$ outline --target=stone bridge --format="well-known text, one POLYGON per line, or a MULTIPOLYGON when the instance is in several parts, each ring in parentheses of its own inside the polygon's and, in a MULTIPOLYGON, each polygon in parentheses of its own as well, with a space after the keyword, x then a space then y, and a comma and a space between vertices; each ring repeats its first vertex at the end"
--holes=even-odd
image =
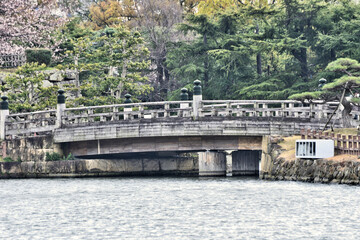
MULTIPOLYGON (((50 136, 55 149, 65 155, 71 153, 77 157, 103 157, 108 155, 170 152, 174 153, 189 152, 206 152, 201 155, 206 168, 203 173, 212 172, 214 158, 227 158, 220 165, 224 164, 231 165, 234 151, 264 151, 266 143, 263 136, 276 135, 285 135, 299 134, 301 129, 322 129, 339 103, 325 103, 321 101, 306 104, 297 101, 283 100, 202 100, 201 91, 195 93, 192 101, 187 100, 186 91, 183 91, 183 101, 132 103, 129 94, 124 104, 71 108, 66 108, 63 92, 59 91, 57 109, 37 112, 8 114, 6 96, 1 104, 0 119, 1 130, 0 134, 2 139, 9 140, 41 136, 50 136), (227 153, 226 157, 217 155, 219 151, 227 153)), ((341 127, 340 115, 334 115, 334 127, 341 127)))

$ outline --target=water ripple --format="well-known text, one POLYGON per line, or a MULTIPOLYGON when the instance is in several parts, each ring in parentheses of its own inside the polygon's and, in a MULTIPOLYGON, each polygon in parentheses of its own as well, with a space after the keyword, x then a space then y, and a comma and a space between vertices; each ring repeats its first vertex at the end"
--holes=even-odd
POLYGON ((0 239, 360 239, 360 228, 357 223, 360 218, 359 201, 360 188, 355 186, 315 184, 292 182, 269 182, 251 178, 100 178, 96 179, 46 179, 0 180, 0 239))

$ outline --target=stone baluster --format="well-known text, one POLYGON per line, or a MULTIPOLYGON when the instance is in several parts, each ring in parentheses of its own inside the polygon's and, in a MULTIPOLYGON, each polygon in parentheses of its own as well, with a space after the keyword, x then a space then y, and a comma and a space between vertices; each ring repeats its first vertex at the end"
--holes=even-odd
MULTIPOLYGON (((188 108, 189 108, 189 103, 180 103, 180 109, 181 109, 180 111, 182 112, 182 116, 180 116, 180 114, 179 113, 179 117, 188 117, 189 116, 189 112, 186 110, 182 110, 188 108)), ((187 88, 183 88, 181 89, 181 93, 180 95, 181 101, 188 101, 188 90, 187 88)))
POLYGON ((139 112, 138 117, 139 119, 144 118, 144 106, 143 105, 139 105, 139 112))
POLYGON ((111 119, 111 121, 115 121, 118 120, 118 114, 117 116, 118 111, 118 107, 113 107, 113 111, 111 119))
POLYGON ((59 91, 58 89, 57 104, 57 110, 56 117, 57 115, 56 121, 55 128, 60 128, 62 124, 62 117, 63 113, 66 108, 66 104, 65 102, 66 98, 64 94, 65 92, 64 90, 60 89, 59 91))
POLYGON ((4 140, 6 135, 6 126, 5 126, 7 115, 8 117, 9 113, 8 100, 7 102, 8 97, 7 96, 3 96, 1 97, 2 101, 0 104, 0 136, 0 140, 4 140))
MULTIPOLYGON (((124 120, 129 120, 130 118, 130 114, 128 113, 132 111, 132 107, 130 104, 129 106, 125 106, 124 109, 124 120)), ((125 97, 126 98, 124 102, 125 104, 129 104, 132 103, 131 96, 130 94, 126 94, 125 97)))
POLYGON ((226 104, 226 116, 232 116, 232 109, 231 104, 232 103, 228 102, 226 104))
POLYGON ((198 120, 200 115, 200 111, 199 111, 201 106, 202 96, 202 92, 201 83, 199 80, 195 80, 194 83, 193 103, 193 116, 194 120, 198 120))
POLYGON ((170 117, 170 111, 169 113, 170 108, 170 104, 168 103, 164 103, 164 116, 165 118, 170 117))
POLYGON ((288 116, 290 117, 294 116, 296 111, 295 108, 295 104, 293 103, 289 103, 288 106, 289 107, 288 116))
POLYGON ((254 115, 252 115, 256 117, 261 115, 259 109, 260 108, 259 103, 254 103, 254 115))

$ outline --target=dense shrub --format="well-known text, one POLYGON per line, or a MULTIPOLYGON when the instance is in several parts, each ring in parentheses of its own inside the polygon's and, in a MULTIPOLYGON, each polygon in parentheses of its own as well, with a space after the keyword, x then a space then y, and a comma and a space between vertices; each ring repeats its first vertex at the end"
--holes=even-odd
POLYGON ((61 155, 55 152, 51 153, 48 153, 47 151, 46 156, 46 161, 56 161, 61 160, 61 155))
POLYGON ((52 55, 52 51, 48 49, 27 49, 25 52, 26 56, 26 60, 28 63, 33 62, 38 62, 39 65, 43 64, 43 63, 47 65, 48 66, 51 62, 52 55))

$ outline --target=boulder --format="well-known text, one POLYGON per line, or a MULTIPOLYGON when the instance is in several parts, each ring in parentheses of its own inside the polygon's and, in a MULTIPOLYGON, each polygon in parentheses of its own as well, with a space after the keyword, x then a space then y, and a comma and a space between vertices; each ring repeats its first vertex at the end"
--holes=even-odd
POLYGON ((75 80, 77 77, 76 71, 74 70, 67 70, 66 69, 65 74, 64 80, 75 80))
POLYGON ((63 81, 64 78, 63 77, 62 72, 58 71, 50 75, 49 80, 50 81, 54 82, 58 82, 63 81))
POLYGON ((54 85, 48 80, 43 80, 42 85, 44 88, 52 87, 54 85))

